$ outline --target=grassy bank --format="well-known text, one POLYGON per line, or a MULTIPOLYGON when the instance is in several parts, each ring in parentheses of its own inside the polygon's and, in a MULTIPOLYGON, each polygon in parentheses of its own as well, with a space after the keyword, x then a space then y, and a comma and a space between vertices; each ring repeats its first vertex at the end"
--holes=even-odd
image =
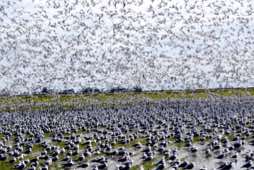
POLYGON ((171 99, 192 98, 197 99, 202 98, 206 98, 210 96, 247 96, 254 95, 254 88, 236 88, 232 89, 211 89, 207 90, 203 89, 194 90, 176 91, 149 91, 139 92, 105 93, 83 94, 70 94, 66 95, 52 94, 41 95, 19 96, 0 96, 0 111, 28 110, 33 110, 46 109, 53 106, 59 106, 68 109, 76 106, 81 104, 102 103, 108 103, 120 101, 138 101, 146 99, 151 100, 171 99))

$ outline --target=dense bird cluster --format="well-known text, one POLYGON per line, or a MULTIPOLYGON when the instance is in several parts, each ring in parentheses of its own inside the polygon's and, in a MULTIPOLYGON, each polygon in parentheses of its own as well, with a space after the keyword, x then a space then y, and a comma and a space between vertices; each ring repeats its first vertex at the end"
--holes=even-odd
POLYGON ((44 87, 63 90, 72 88, 78 90, 84 87, 96 87, 100 89, 107 89, 111 87, 119 87, 130 88, 134 85, 142 85, 143 90, 193 88, 228 86, 248 86, 253 85, 254 68, 253 49, 254 32, 253 28, 254 20, 253 3, 249 0, 157 0, 45 0, 2 0, 0 6, 0 90, 4 92, 17 93, 40 91, 44 87))
POLYGON ((148 170, 174 169, 217 170, 237 170, 242 169, 249 170, 254 169, 254 116, 253 97, 244 97, 238 98, 233 97, 229 98, 217 98, 202 100, 195 99, 173 100, 167 100, 154 102, 148 101, 140 101, 131 106, 126 104, 110 105, 106 106, 92 105, 74 110, 64 110, 60 108, 53 108, 42 111, 0 113, 0 165, 6 164, 16 169, 42 170, 53 169, 88 169, 133 170, 141 168, 148 170))

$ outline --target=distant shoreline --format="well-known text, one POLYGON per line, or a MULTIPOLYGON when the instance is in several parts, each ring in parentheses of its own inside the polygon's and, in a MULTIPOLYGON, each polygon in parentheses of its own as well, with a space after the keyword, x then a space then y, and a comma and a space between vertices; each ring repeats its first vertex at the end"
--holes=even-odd
POLYGON ((254 91, 254 87, 230 87, 228 88, 212 88, 202 89, 204 88, 196 89, 188 89, 168 90, 142 90, 141 88, 136 90, 137 89, 114 88, 109 90, 103 91, 100 90, 96 88, 94 89, 89 89, 92 91, 85 92, 81 91, 75 92, 71 90, 73 89, 68 89, 61 91, 48 90, 50 91, 48 92, 36 92, 33 94, 26 93, 22 94, 16 94, 12 95, 6 94, 0 94, 0 97, 9 97, 28 96, 32 96, 51 95, 85 95, 104 94, 115 94, 119 93, 123 94, 134 93, 185 93, 207 92, 214 92, 233 91, 241 91, 245 90, 250 91, 254 91))
POLYGON ((30 95, 0 96, 0 112, 10 112, 23 110, 25 111, 29 110, 31 111, 48 109, 54 107, 61 107, 67 109, 75 108, 86 105, 103 105, 107 106, 124 103, 133 103, 146 100, 153 101, 165 100, 178 99, 205 99, 213 97, 223 97, 246 96, 254 96, 254 86, 249 88, 240 88, 208 89, 184 90, 178 90, 146 91, 125 91, 103 92, 81 93, 72 93, 68 94, 58 93, 49 93, 30 95))

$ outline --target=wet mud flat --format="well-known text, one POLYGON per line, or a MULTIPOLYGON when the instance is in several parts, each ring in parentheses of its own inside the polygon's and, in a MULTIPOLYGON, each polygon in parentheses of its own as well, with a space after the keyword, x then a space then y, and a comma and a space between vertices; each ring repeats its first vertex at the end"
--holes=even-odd
POLYGON ((0 113, 0 169, 101 169, 118 170, 129 169, 133 170, 140 169, 150 170, 161 169, 205 169, 209 170, 218 169, 224 170, 229 169, 254 169, 254 97, 224 97, 222 98, 198 99, 182 99, 151 101, 146 100, 137 102, 131 105, 122 104, 106 107, 101 107, 97 105, 92 105, 77 109, 64 110, 58 107, 37 111, 4 112, 0 113))

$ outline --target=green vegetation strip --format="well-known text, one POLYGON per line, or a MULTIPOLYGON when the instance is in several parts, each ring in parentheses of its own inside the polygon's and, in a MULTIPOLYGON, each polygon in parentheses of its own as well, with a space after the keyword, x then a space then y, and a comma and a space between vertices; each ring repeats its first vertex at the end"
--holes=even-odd
POLYGON ((14 169, 12 168, 12 164, 7 162, 8 161, 0 161, 0 170, 10 170, 14 169))
POLYGON ((143 164, 143 166, 144 170, 153 170, 151 169, 155 168, 155 163, 154 165, 153 160, 149 161, 145 161, 143 164))
POLYGON ((43 148, 41 144, 35 144, 34 146, 33 144, 32 151, 34 153, 43 151, 44 148, 43 148))
POLYGON ((131 167, 131 170, 140 170, 141 169, 139 165, 134 165, 136 166, 131 167))
POLYGON ((53 106, 57 106, 62 107, 66 109, 70 109, 78 105, 95 103, 103 105, 104 104, 114 103, 120 101, 128 101, 132 102, 139 101, 145 99, 154 100, 171 99, 192 98, 196 99, 205 98, 212 95, 217 96, 239 96, 254 95, 254 88, 235 88, 233 89, 201 89, 195 90, 173 91, 169 91, 133 92, 105 93, 83 94, 73 94, 63 95, 55 94, 39 95, 17 96, 0 96, 0 111, 5 112, 3 111, 27 110, 42 110, 47 109, 53 106))
POLYGON ((113 144, 113 147, 116 148, 123 147, 130 148, 134 146, 132 145, 139 143, 143 145, 146 144, 146 138, 140 138, 136 139, 132 141, 130 141, 130 142, 125 144, 119 143, 113 144))

